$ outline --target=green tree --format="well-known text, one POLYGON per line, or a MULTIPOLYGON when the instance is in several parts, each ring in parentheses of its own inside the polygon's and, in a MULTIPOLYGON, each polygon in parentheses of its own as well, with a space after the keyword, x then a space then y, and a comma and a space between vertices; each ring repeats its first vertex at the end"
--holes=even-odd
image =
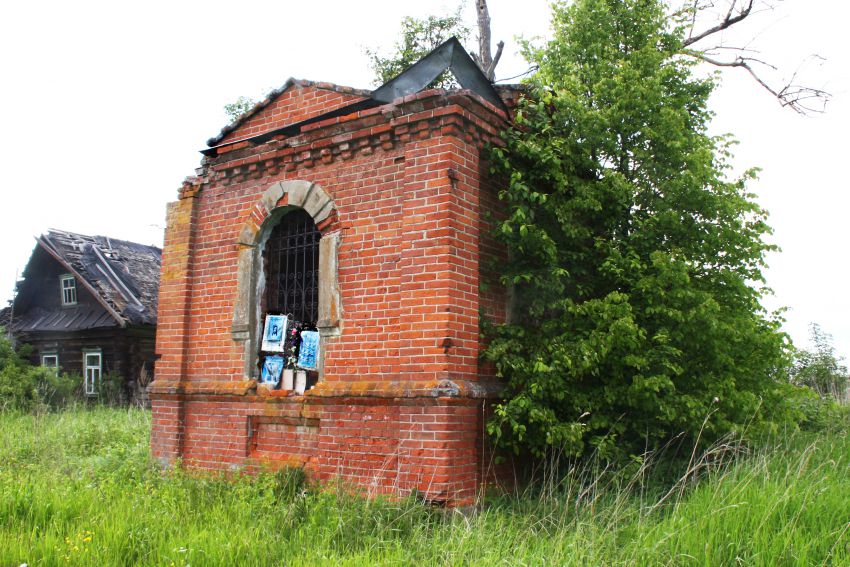
POLYGON ((224 105, 224 111, 228 118, 230 123, 234 122, 243 114, 255 106, 256 102, 253 98, 245 96, 239 96, 236 101, 224 105))
MULTIPOLYGON (((405 70, 438 46, 453 36, 464 42, 471 32, 463 22, 461 14, 463 7, 462 3, 454 13, 441 16, 429 16, 423 20, 407 16, 402 20, 400 39, 395 43, 394 50, 387 56, 383 56, 373 49, 366 49, 366 54, 369 58, 374 75, 374 84, 378 86, 387 82, 405 70)), ((440 75, 429 87, 434 88, 452 88, 456 86, 453 76, 447 71, 440 75)))
POLYGON ((501 266, 504 283, 514 288, 511 323, 489 328, 490 344, 485 354, 508 384, 507 398, 498 406, 488 427, 501 447, 543 455, 553 447, 576 455, 594 448, 604 453, 641 452, 683 432, 693 440, 708 441, 743 426, 768 427, 781 416, 787 389, 787 338, 779 330, 780 321, 762 308, 764 255, 768 252, 766 215, 745 188, 754 170, 737 179, 728 178, 730 140, 707 135, 708 101, 715 81, 693 76, 694 58, 684 56, 686 22, 670 21, 660 0, 580 0, 553 5, 554 38, 541 48, 525 44, 525 56, 539 68, 516 112, 515 127, 504 134, 505 146, 493 149, 493 170, 506 181, 500 195, 507 212, 497 231, 510 256, 501 266))
POLYGON ((822 330, 818 324, 812 323, 810 327, 810 337, 814 350, 800 349, 796 351, 792 378, 794 383, 811 388, 823 398, 830 397, 842 401, 846 399, 850 375, 846 366, 842 364, 842 358, 836 356, 832 341, 832 336, 822 330))

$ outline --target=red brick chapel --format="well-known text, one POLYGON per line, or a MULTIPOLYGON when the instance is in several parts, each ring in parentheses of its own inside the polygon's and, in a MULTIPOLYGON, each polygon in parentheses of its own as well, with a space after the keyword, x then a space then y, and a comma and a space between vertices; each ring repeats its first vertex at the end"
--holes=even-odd
POLYGON ((479 361, 481 315, 500 321, 505 317, 506 295, 498 286, 482 286, 499 251, 491 238, 490 218, 498 209, 495 186, 489 181, 485 147, 507 126, 510 89, 496 90, 453 39, 375 92, 291 79, 210 141, 197 175, 184 181, 176 201, 169 204, 159 298, 156 377, 150 388, 153 415, 152 452, 164 465, 179 459, 184 465, 199 469, 242 470, 296 466, 317 480, 339 480, 369 493, 422 494, 429 500, 454 505, 472 502, 493 472, 484 431, 488 401, 500 392, 491 369, 479 361), (462 90, 423 90, 440 72, 452 69, 462 90))

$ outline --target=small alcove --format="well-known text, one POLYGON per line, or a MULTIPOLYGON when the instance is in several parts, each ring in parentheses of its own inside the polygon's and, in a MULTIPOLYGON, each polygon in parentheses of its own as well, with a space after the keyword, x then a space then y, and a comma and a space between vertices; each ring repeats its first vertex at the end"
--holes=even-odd
POLYGON ((265 288, 259 297, 263 337, 258 354, 258 369, 261 383, 274 390, 295 390, 298 394, 312 387, 318 380, 318 367, 317 362, 319 297, 320 247, 321 233, 312 217, 302 208, 287 210, 271 228, 261 254, 265 288))
POLYGON ((272 360, 271 370, 301 367, 301 345, 304 332, 311 334, 308 352, 314 352, 314 361, 307 360, 303 367, 307 372, 305 390, 321 379, 324 347, 328 339, 340 334, 340 303, 337 282, 337 250, 340 232, 329 230, 328 219, 334 209, 333 202, 319 186, 305 181, 285 181, 270 186, 254 209, 253 217, 260 216, 264 220, 259 228, 250 221, 245 224, 238 240, 239 258, 238 281, 232 333, 234 340, 244 344, 245 376, 263 382, 273 390, 285 389, 282 373, 280 381, 266 380, 263 372, 268 357, 280 357, 272 360), (275 331, 282 336, 267 336, 267 331, 275 331), (287 205, 276 206, 284 198, 287 205), (324 223, 325 233, 318 228, 324 223))

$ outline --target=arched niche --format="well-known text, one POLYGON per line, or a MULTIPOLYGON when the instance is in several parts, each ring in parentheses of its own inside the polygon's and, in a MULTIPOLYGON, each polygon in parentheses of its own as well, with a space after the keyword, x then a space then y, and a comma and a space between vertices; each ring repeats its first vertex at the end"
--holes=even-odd
MULTIPOLYGON (((299 208, 307 212, 318 227, 334 213, 335 206, 332 200, 319 185, 306 181, 299 180, 277 182, 269 186, 247 216, 237 237, 237 285, 232 327, 232 339, 242 345, 244 364, 243 371, 245 378, 256 378, 257 353, 261 332, 261 298, 265 288, 263 261, 263 250, 272 230, 287 213, 299 208)), ((340 231, 326 228, 321 233, 319 248, 319 266, 318 329, 323 340, 340 334, 342 311, 338 286, 337 265, 340 231)), ((320 359, 319 373, 321 379, 322 365, 320 359)))

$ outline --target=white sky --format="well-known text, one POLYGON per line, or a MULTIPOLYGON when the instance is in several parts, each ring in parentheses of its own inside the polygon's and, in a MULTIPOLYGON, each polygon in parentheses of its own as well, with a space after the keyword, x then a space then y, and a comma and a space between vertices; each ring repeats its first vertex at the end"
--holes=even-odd
MULTIPOLYGON (((33 237, 51 228, 104 235, 161 246, 166 203, 175 199, 177 186, 198 167, 204 142, 227 122, 222 107, 242 94, 254 97, 292 77, 370 88, 371 74, 362 47, 389 47, 395 39, 401 18, 450 11, 456 2, 341 1, 297 2, 148 1, 143 3, 78 1, 6 2, 0 10, 0 108, 5 116, 0 147, 0 304, 10 298, 16 271, 23 269, 34 245, 33 237)), ((776 10, 749 21, 746 33, 765 58, 790 75, 809 54, 818 53, 828 60, 804 69, 810 84, 830 90, 834 96, 824 115, 804 118, 782 108, 738 69, 728 72, 714 100, 714 133, 731 132, 739 139, 735 168, 762 167, 761 179, 750 187, 771 214, 773 241, 784 249, 769 258, 768 282, 776 293, 768 307, 788 306, 786 329, 798 345, 807 346, 807 323, 817 322, 834 336, 837 351, 850 356, 850 311, 847 222, 850 211, 850 184, 845 172, 850 124, 850 52, 845 39, 850 6, 842 0, 785 0, 776 10)), ((508 44, 496 78, 521 74, 528 66, 517 56, 515 36, 540 36, 548 33, 548 8, 545 0, 489 0, 494 42, 502 38, 508 44)), ((474 24, 473 1, 467 0, 466 12, 470 25, 474 24)))

